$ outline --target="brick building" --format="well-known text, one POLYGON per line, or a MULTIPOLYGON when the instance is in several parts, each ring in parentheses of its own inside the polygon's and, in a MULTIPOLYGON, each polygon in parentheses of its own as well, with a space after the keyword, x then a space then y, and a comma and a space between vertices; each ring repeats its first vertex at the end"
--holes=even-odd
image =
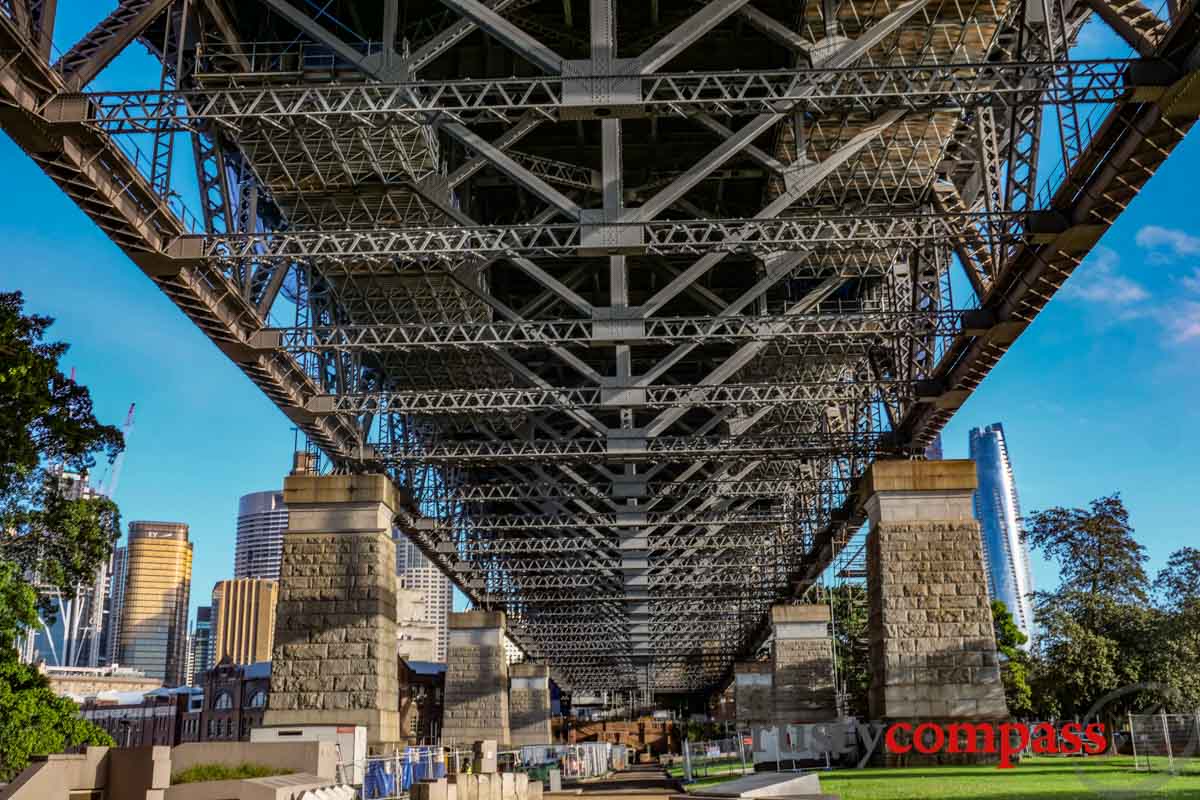
POLYGON ((446 668, 445 664, 420 661, 406 661, 402 659, 400 663, 400 691, 401 735, 408 737, 409 741, 416 744, 437 742, 441 734, 446 668))
POLYGON ((187 719, 193 714, 198 714, 203 698, 201 690, 194 687, 180 687, 172 689, 158 689, 147 692, 103 692, 84 701, 81 707, 81 715, 106 731, 120 747, 174 746, 184 741, 196 741, 185 737, 187 719))
MULTIPOLYGON (((103 692, 82 702, 81 714, 107 731, 120 746, 174 745, 200 741, 249 741, 251 728, 261 727, 270 692, 271 662, 237 665, 226 659, 201 677, 199 686, 149 691, 103 692)), ((400 709, 403 733, 411 743, 435 742, 441 733, 446 666, 438 663, 400 660, 400 709)))
POLYGON ((236 665, 226 658, 206 674, 203 684, 203 708, 197 721, 198 741, 249 741, 251 729, 261 726, 269 695, 271 667, 270 662, 260 662, 248 665, 236 665))

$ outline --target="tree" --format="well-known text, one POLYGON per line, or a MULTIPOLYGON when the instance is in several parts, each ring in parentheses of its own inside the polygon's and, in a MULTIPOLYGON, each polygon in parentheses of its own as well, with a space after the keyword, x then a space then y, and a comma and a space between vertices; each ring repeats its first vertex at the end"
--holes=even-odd
POLYGON ((1184 547, 1171 554, 1165 567, 1158 574, 1153 585, 1165 607, 1180 609, 1189 604, 1200 602, 1200 548, 1184 547))
POLYGON ((61 480, 48 468, 52 465, 83 474, 95 466, 98 454, 112 461, 125 444, 118 428, 97 422, 88 390, 60 371, 59 362, 68 349, 64 343, 43 341, 52 319, 24 313, 21 293, 0 293, 0 528, 6 535, 0 538, 0 559, 12 562, 25 574, 32 574, 70 594, 79 583, 90 580, 99 564, 107 558, 120 530, 117 507, 105 497, 73 499, 64 495, 61 480))
POLYGON ((1143 566, 1147 558, 1144 547, 1134 539, 1127 512, 1118 493, 1092 501, 1088 510, 1057 507, 1035 513, 1025 520, 1024 535, 1031 545, 1058 561, 1061 568, 1061 589, 1097 595, 1102 592, 1143 602, 1147 600, 1147 579, 1143 566))
POLYGON ((1000 668, 1009 712, 1016 717, 1027 717, 1033 713, 1032 692, 1028 680, 1029 660, 1027 654, 1020 648, 1028 642, 1028 638, 1016 625, 1004 601, 993 600, 991 606, 996 644, 1001 660, 1000 668))
MULTIPOLYGON (((1091 501, 1088 509, 1053 508, 1035 513, 1025 520, 1026 540, 1059 562, 1061 582, 1056 591, 1035 593, 1034 604, 1039 626, 1038 646, 1031 670, 1035 709, 1042 715, 1084 716, 1098 701, 1114 689, 1156 679, 1156 645, 1162 615, 1148 605, 1148 580, 1143 565, 1147 558, 1143 546, 1136 541, 1127 512, 1118 494, 1091 501)), ((1146 699, 1137 693, 1123 694, 1104 709, 1104 719, 1110 723, 1126 711, 1135 709, 1146 699)))
POLYGON ((866 718, 869 714, 869 694, 871 675, 869 660, 868 621, 868 606, 866 586, 848 583, 831 591, 832 617, 839 686, 846 694, 849 714, 866 718))
POLYGON ((86 745, 115 746, 115 742, 105 731, 79 716, 78 708, 71 700, 56 696, 50 688, 47 679, 34 668, 11 659, 0 659, 0 782, 10 781, 28 765, 31 756, 62 752, 68 749, 86 745))
POLYGON ((97 454, 113 459, 123 446, 121 432, 96 421, 87 389, 61 373, 58 365, 67 345, 42 341, 52 319, 22 314, 23 300, 19 293, 0 293, 0 672, 0 781, 9 781, 27 765, 31 756, 59 752, 82 745, 113 745, 111 738, 94 724, 81 718, 74 702, 54 695, 46 678, 35 669, 18 661, 16 643, 23 630, 37 622, 37 595, 26 579, 31 574, 71 595, 78 584, 91 579, 99 565, 107 559, 120 529, 117 507, 106 498, 74 499, 64 494, 62 482, 50 466, 84 474, 95 465, 97 454))

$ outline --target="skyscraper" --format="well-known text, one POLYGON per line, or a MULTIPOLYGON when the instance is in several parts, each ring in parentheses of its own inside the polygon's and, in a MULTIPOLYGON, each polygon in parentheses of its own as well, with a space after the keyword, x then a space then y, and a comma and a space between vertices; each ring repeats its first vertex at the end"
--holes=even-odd
POLYGON ((1000 422, 981 428, 972 429, 969 436, 970 457, 976 462, 978 485, 974 498, 974 512, 981 525, 985 559, 989 578, 989 590, 992 598, 1003 601, 1011 612, 1015 623, 1026 635, 1032 637, 1033 617, 1029 595, 1033 590, 1028 549, 1022 538, 1021 511, 1003 426, 1000 422))
POLYGON ((148 676, 162 679, 168 687, 187 683, 186 669, 187 628, 192 562, 192 545, 188 540, 188 526, 182 523, 137 521, 129 524, 125 589, 118 640, 117 659, 120 664, 140 670, 148 676))
POLYGON ((435 657, 438 662, 445 662, 448 649, 448 618, 452 608, 452 582, 424 556, 417 547, 401 534, 397 539, 397 572, 403 588, 419 591, 424 596, 425 622, 436 627, 435 657))
POLYGON ((281 491, 267 491, 247 494, 241 497, 239 501, 234 573, 234 578, 259 578, 279 580, 282 550, 282 535, 288 524, 288 516, 281 491))
POLYGON ((115 547, 110 562, 106 601, 107 608, 104 626, 103 640, 105 663, 109 665, 117 664, 120 626, 123 611, 127 574, 127 547, 115 547))
POLYGON ((213 614, 211 606, 199 606, 197 610, 196 621, 193 629, 191 645, 192 649, 192 685, 202 685, 202 675, 214 666, 213 614))
POLYGON ((278 598, 278 583, 273 580, 250 578, 216 582, 212 594, 214 661, 218 664, 228 658, 235 664, 250 664, 271 659, 274 633, 275 615, 278 598))

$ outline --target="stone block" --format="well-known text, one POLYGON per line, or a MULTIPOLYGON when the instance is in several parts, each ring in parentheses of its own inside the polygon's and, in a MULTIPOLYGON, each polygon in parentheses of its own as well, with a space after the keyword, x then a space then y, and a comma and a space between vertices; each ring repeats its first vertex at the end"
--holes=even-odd
POLYGON ((515 773, 507 772, 501 775, 501 796, 500 800, 517 800, 516 795, 515 773))

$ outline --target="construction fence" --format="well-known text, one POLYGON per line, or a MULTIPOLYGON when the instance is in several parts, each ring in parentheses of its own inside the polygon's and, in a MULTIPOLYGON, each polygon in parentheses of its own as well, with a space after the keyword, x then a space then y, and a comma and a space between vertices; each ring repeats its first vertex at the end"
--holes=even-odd
POLYGON ((1165 771, 1174 774, 1189 774, 1200 775, 1200 709, 1189 713, 1128 714, 1129 742, 1137 771, 1165 771))

